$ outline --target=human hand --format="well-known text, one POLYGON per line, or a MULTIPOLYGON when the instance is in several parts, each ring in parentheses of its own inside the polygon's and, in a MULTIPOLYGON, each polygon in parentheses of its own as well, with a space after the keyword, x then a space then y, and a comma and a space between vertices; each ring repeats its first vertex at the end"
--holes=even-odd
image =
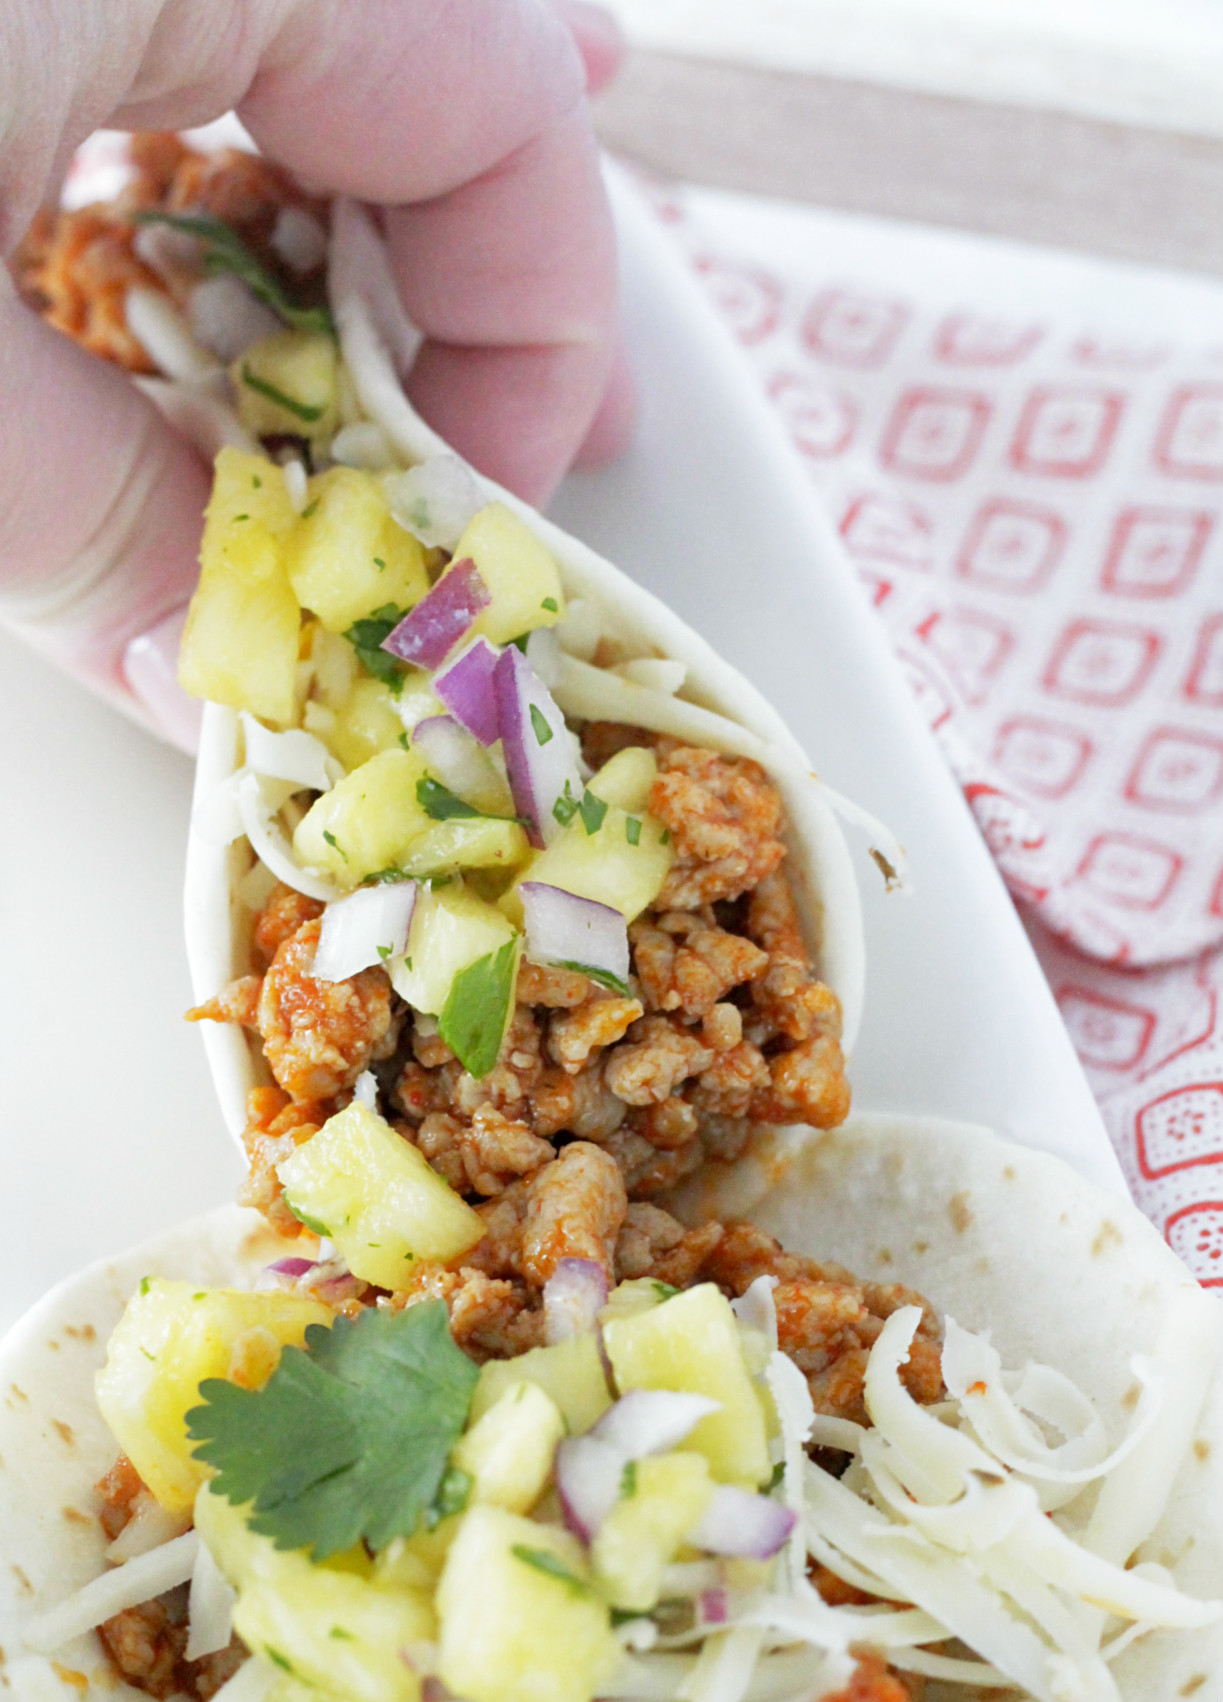
MULTIPOLYGON (((52 194, 73 151, 93 128, 185 128, 235 109, 263 151, 322 193, 343 193, 384 205, 388 246, 406 310, 425 335, 408 390, 425 419, 483 472, 539 503, 581 451, 602 459, 623 445, 631 419, 631 387, 615 346, 615 246, 584 95, 613 72, 618 44, 606 17, 591 6, 528 0, 249 0, 11 0, 0 13, 0 245, 11 254, 39 204, 52 194)), ((29 311, 0 267, 0 614, 38 648, 112 701, 190 749, 199 715, 174 678, 179 634, 193 583, 208 470, 120 371, 84 352, 29 311)))

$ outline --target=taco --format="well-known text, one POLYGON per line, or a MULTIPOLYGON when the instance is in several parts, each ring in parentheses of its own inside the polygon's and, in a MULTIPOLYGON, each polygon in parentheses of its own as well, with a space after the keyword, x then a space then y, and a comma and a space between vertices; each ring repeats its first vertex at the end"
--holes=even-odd
POLYGON ((791 1141, 747 1220, 707 1223, 642 1270, 626 1229, 610 1266, 568 1260, 538 1295, 536 1333, 457 1349, 437 1294, 361 1293, 248 1212, 229 1207, 70 1281, 35 1309, 3 1349, 0 1626, 5 1681, 18 1697, 220 1695, 228 1702, 406 1702, 455 1694, 477 1702, 589 1702, 592 1697, 898 1702, 1005 1695, 1155 1702, 1223 1696, 1223 1317, 1137 1212, 1096 1191, 1054 1159, 1006 1145, 982 1129, 885 1118, 791 1141))

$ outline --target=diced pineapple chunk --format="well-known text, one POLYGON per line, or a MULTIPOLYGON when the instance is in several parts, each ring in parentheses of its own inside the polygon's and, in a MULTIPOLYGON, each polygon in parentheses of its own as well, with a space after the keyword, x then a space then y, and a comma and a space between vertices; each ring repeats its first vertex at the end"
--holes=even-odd
POLYGON ((600 1322, 605 1323, 614 1318, 630 1316, 657 1306, 672 1296, 673 1290, 671 1286, 652 1278, 625 1279, 610 1292, 606 1305, 600 1311, 600 1322))
POLYGON ((311 481, 307 506, 288 541, 286 560, 290 581, 301 604, 313 611, 328 630, 342 634, 356 621, 389 603, 405 609, 422 599, 429 587, 423 547, 392 519, 380 484, 370 473, 346 467, 334 467, 311 481))
POLYGON ((664 1567, 671 1562, 705 1511, 714 1491, 707 1460, 701 1453, 686 1450, 639 1460, 626 1468, 621 1497, 601 1525, 590 1551, 596 1578, 609 1602, 621 1609, 647 1611, 657 1604, 664 1567))
POLYGON ((368 875, 397 866, 416 836, 434 825, 417 798, 417 784, 428 772, 422 759, 415 753, 396 748, 382 751, 351 772, 330 791, 318 798, 299 824, 294 835, 294 848, 301 862, 329 873, 344 888, 356 886, 368 875))
POLYGON ((500 645, 533 629, 554 624, 564 616, 565 604, 556 562, 527 525, 502 503, 492 503, 475 514, 455 547, 452 561, 473 560, 491 596, 491 602, 472 625, 469 636, 480 635, 500 645))
POLYGON ((409 938, 407 955, 389 965, 394 990, 417 1011, 440 1015, 455 976, 477 960, 499 949, 514 936, 514 929, 498 909, 469 892, 458 882, 450 882, 433 890, 418 892, 409 938))
POLYGON ((501 1506, 513 1512, 526 1513, 540 1496, 551 1474, 556 1445, 565 1434, 565 1421, 555 1402, 537 1384, 525 1379, 512 1384, 460 1439, 451 1452, 452 1463, 472 1476, 471 1502, 501 1506))
POLYGON ((271 721, 286 725, 295 719, 301 615, 283 564, 283 538, 295 519, 281 470, 266 459, 226 447, 218 455, 200 552, 201 576, 192 599, 179 653, 179 681, 188 693, 249 711, 271 721))
POLYGON ((368 677, 357 678, 348 694, 334 710, 334 723, 326 738, 327 745, 348 770, 354 770, 382 751, 402 747, 400 740, 406 737, 404 724, 399 715, 394 694, 384 682, 368 677))
POLYGON ((422 1522, 412 1536, 396 1538, 376 1556, 372 1564, 372 1574, 376 1581, 391 1586, 400 1585, 424 1590, 432 1597, 441 1574, 450 1548, 461 1525, 461 1515, 455 1514, 442 1519, 432 1529, 422 1522))
POLYGON ((595 833, 588 833, 579 813, 545 849, 531 857, 503 902, 503 908, 515 921, 521 918, 521 902, 515 890, 522 880, 542 882, 619 909, 629 923, 657 898, 675 857, 664 825, 648 814, 633 814, 611 806, 595 833))
POLYGON ((361 672, 353 645, 347 640, 329 632, 316 620, 307 623, 309 660, 313 669, 312 694, 330 711, 337 712, 342 708, 361 672))
POLYGON ((580 1434, 590 1429, 613 1403, 594 1331, 571 1336, 554 1345, 533 1349, 510 1360, 489 1360, 482 1368, 473 1395, 470 1422, 474 1425, 499 1403, 517 1382, 527 1380, 543 1390, 560 1410, 569 1434, 580 1434))
POLYGON ((510 873, 530 855, 530 845, 525 832, 517 822, 488 818, 456 819, 433 824, 414 841, 398 865, 407 873, 421 879, 463 868, 502 869, 510 873))
POLYGON ((446 1261, 471 1248, 484 1234, 483 1222, 432 1168, 416 1147, 395 1132, 378 1114, 355 1100, 276 1167, 290 1208, 319 1233, 329 1236, 355 1275, 389 1290, 404 1289, 418 1260, 446 1261))
POLYGON ((330 437, 337 428, 337 344, 327 332, 283 329, 251 345, 229 367, 241 423, 256 437, 290 434, 310 438, 330 437))
POLYGON ((472 1702, 590 1702, 618 1665, 621 1648, 611 1630, 608 1611, 592 1588, 582 1546, 565 1532, 491 1506, 476 1506, 466 1513, 439 1584, 436 1601, 440 1622, 439 1676, 452 1691, 472 1702))
POLYGON ((225 1289, 198 1289, 187 1283, 149 1277, 128 1303, 108 1345, 107 1361, 95 1380, 98 1406, 117 1441, 160 1504, 177 1513, 190 1507, 209 1470, 191 1455, 184 1414, 199 1403, 199 1383, 206 1378, 226 1378, 260 1388, 275 1368, 283 1345, 301 1345, 309 1324, 331 1325, 334 1313, 317 1302, 276 1291, 244 1292, 225 1289))
POLYGON ((655 1308, 605 1322, 602 1334, 619 1391, 637 1388, 698 1392, 720 1402, 720 1410, 700 1420, 685 1444, 705 1455, 716 1480, 754 1489, 771 1477, 765 1408, 748 1372, 735 1316, 727 1299, 709 1282, 676 1295, 655 1308))
POLYGON ((589 790, 610 805, 631 813, 641 813, 646 809, 658 769, 657 760, 653 751, 641 746, 630 746, 615 754, 597 772, 589 782, 589 790))

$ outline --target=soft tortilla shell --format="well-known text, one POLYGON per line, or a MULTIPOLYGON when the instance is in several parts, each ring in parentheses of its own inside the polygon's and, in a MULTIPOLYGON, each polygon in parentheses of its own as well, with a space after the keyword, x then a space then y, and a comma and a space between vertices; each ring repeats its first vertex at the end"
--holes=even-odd
MULTIPOLYGON (((913 1285, 968 1328, 990 1328, 1006 1364, 1016 1366, 1032 1355, 1065 1371, 1095 1400, 1114 1434, 1125 1424, 1130 1356, 1151 1349, 1170 1293, 1190 1278, 1141 1214, 1094 1189, 1058 1160, 1004 1143, 983 1129, 941 1122, 864 1115, 833 1134, 782 1140, 725 1179, 740 1185, 736 1200, 723 1195, 719 1208, 745 1211, 793 1250, 844 1263, 859 1276, 913 1285)), ((120 1258, 93 1266, 53 1291, 5 1340, 0 1359, 0 1639, 17 1696, 38 1701, 82 1696, 39 1657, 17 1657, 20 1624, 63 1599, 102 1568, 105 1541, 95 1520, 64 1516, 66 1507, 91 1516, 98 1505, 91 1486, 113 1461, 115 1446, 93 1403, 93 1377, 126 1299, 146 1273, 230 1286, 250 1286, 260 1268, 284 1250, 256 1214, 231 1206, 191 1222, 120 1258)), ((1169 1566, 1190 1594, 1215 1596, 1223 1583, 1223 1375, 1216 1376, 1208 1406, 1160 1527, 1143 1553, 1169 1566)), ((1195 1633, 1150 1635, 1123 1656, 1115 1668, 1128 1702, 1218 1702, 1223 1695, 1223 1627, 1195 1633)), ((62 1653, 63 1665, 97 1679, 87 1695, 136 1698, 130 1687, 113 1688, 92 1634, 62 1653)), ((968 1699, 965 1690, 930 1687, 927 1696, 968 1699)), ((720 1204, 707 1190, 702 1205, 720 1204)))

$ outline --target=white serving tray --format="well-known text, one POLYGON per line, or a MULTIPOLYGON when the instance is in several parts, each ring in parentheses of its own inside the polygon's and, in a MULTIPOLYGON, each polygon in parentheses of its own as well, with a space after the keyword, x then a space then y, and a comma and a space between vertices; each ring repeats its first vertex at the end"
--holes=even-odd
MULTIPOLYGON (((785 439, 732 344, 634 192, 612 174, 621 235, 629 341, 643 396, 640 438, 619 467, 569 480, 553 509, 556 518, 665 597, 774 701, 831 782, 888 819, 909 846, 917 895, 888 898, 856 832, 867 924, 867 1011, 852 1070, 859 1106, 966 1118, 1069 1160, 1084 1176, 1122 1192, 1121 1175, 1053 1002, 998 876, 785 439)), ((0 770, 0 1085, 0 1196, 6 1209, 0 1265, 0 1330, 62 1275, 231 1196, 239 1166, 213 1096, 199 1040, 180 1019, 191 998, 182 943, 180 894, 191 768, 0 634, 0 716, 7 733, 0 770)))

